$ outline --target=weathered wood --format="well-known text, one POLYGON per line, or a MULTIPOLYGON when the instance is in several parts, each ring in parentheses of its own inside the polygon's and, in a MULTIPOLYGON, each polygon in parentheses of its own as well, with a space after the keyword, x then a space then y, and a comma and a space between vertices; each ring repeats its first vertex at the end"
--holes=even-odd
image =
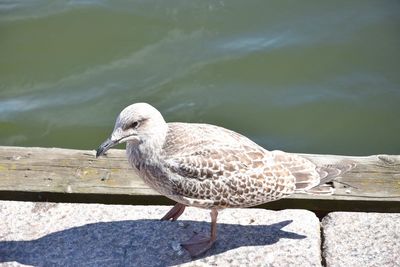
MULTIPOLYGON (((166 199, 150 188, 130 170, 124 150, 110 150, 106 157, 95 158, 95 151, 91 151, 51 148, 0 147, 0 200, 25 200, 48 201, 79 202, 115 203, 130 204, 173 204, 170 200, 166 199)), ((400 155, 378 155, 363 157, 354 157, 342 156, 301 154, 314 162, 319 163, 331 164, 346 159, 356 163, 356 167, 334 183, 336 190, 334 195, 328 196, 316 196, 304 194, 295 194, 289 198, 261 205, 264 207, 276 209, 287 208, 304 208, 323 211, 342 210, 400 212, 400 155)))

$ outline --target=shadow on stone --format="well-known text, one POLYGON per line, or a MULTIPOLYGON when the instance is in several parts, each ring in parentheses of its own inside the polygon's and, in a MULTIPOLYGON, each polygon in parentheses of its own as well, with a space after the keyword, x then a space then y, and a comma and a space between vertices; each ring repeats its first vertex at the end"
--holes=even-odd
MULTIPOLYGON (((131 220, 123 221, 102 222, 84 225, 49 234, 38 239, 29 241, 0 241, 0 263, 15 261, 22 264, 37 266, 165 266, 188 262, 192 260, 186 251, 179 250, 179 243, 189 239, 194 232, 203 231, 208 233, 210 224, 206 222, 190 221, 177 221, 173 222, 153 220, 131 220)), ((272 245, 282 238, 291 239, 303 239, 307 236, 281 230, 293 221, 283 221, 272 225, 254 225, 218 224, 218 238, 213 248, 200 257, 205 257, 222 253, 232 249, 244 246, 255 246, 272 245)))

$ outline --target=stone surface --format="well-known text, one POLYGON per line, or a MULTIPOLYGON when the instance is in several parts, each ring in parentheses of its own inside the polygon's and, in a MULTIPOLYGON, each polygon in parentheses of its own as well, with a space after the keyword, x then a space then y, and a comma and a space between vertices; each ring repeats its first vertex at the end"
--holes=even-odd
POLYGON ((174 265, 189 266, 279 266, 321 266, 320 239, 320 225, 316 216, 311 212, 304 210, 293 210, 273 211, 258 209, 228 209, 220 212, 218 219, 218 239, 214 247, 205 254, 193 259, 180 247, 179 243, 188 239, 196 232, 209 232, 210 218, 209 211, 195 208, 188 208, 178 221, 158 221, 171 207, 167 206, 134 206, 87 204, 43 203, 0 201, 0 265, 13 266, 27 265, 32 266, 170 266, 174 265))
POLYGON ((327 267, 339 267, 346 266, 359 267, 377 266, 382 267, 387 266, 389 267, 400 266, 400 214, 380 213, 333 212, 329 214, 322 220, 323 234, 323 256, 325 259, 327 267))

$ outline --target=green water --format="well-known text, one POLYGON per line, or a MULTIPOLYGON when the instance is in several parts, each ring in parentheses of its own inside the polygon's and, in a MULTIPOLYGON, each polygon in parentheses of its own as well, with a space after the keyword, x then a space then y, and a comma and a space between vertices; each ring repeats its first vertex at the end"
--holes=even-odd
POLYGON ((115 117, 123 107, 135 102, 148 102, 157 107, 168 121, 205 122, 220 125, 242 133, 268 149, 278 149, 295 152, 363 155, 383 153, 400 154, 400 2, 359 0, 337 1, 161 1, 4 1, 0 3, 0 145, 58 147, 86 149, 95 149, 111 132, 115 117))

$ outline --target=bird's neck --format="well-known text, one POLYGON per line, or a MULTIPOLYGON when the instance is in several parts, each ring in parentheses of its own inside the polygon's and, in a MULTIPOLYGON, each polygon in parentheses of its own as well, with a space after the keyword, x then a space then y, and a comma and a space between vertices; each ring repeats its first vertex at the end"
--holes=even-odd
POLYGON ((154 161, 158 161, 158 159, 162 153, 162 149, 166 139, 168 127, 166 123, 162 127, 158 126, 156 131, 142 138, 140 142, 130 143, 129 141, 127 144, 127 153, 130 160, 132 164, 138 167, 139 164, 150 164, 154 161))

